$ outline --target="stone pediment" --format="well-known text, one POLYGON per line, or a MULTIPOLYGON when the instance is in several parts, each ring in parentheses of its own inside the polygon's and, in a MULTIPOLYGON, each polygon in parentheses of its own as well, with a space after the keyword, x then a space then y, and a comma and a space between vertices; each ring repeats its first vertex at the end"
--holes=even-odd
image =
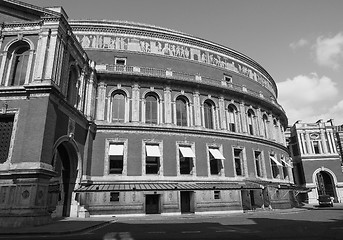
POLYGON ((66 14, 62 8, 51 9, 38 7, 30 4, 15 0, 4 0, 0 2, 0 22, 16 22, 35 21, 39 20, 43 18, 59 18, 62 14, 67 18, 66 14))

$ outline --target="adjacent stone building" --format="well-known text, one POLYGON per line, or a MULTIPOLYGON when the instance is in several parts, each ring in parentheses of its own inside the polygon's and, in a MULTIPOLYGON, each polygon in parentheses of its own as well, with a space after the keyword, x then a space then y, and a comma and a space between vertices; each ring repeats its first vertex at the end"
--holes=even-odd
POLYGON ((292 126, 288 132, 289 138, 287 136, 290 153, 293 159, 293 171, 295 183, 309 189, 308 193, 302 192, 300 200, 309 203, 317 203, 318 195, 331 195, 335 200, 335 202, 342 202, 343 198, 343 175, 341 167, 341 161, 336 144, 335 129, 331 122, 324 122, 321 120, 315 123, 303 123, 299 121, 292 126))
POLYGON ((53 217, 68 216, 86 217, 90 215, 143 214, 171 214, 250 210, 257 208, 291 208, 294 203, 294 189, 291 160, 286 146, 284 131, 288 123, 285 112, 277 102, 277 88, 273 79, 261 65, 249 57, 230 48, 177 31, 149 25, 128 22, 87 20, 71 21, 61 7, 43 8, 13 0, 0 1, 0 19, 2 23, 0 31, 0 132, 1 136, 0 157, 0 224, 5 225, 39 224, 53 217))

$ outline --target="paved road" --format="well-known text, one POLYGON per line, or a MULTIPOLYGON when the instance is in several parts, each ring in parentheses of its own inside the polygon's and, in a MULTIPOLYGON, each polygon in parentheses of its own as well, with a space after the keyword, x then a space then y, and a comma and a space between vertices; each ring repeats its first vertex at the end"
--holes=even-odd
POLYGON ((80 239, 85 240, 89 239, 110 240, 138 240, 161 239, 165 240, 172 239, 218 239, 262 239, 275 240, 280 239, 319 240, 343 239, 343 207, 335 207, 333 208, 322 208, 296 212, 258 212, 229 215, 204 216, 192 215, 185 215, 169 217, 157 216, 151 216, 135 218, 117 218, 117 221, 104 227, 75 235, 57 236, 45 236, 11 237, 11 239, 52 239, 75 240, 80 239))

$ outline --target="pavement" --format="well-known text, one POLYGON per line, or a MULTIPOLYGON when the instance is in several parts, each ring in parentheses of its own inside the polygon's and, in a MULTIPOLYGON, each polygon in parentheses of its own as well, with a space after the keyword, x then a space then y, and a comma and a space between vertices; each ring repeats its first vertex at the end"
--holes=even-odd
MULTIPOLYGON (((146 216, 127 217, 123 216, 113 217, 101 217, 79 218, 65 218, 53 221, 45 225, 24 227, 20 228, 0 228, 0 237, 8 236, 29 235, 33 236, 36 235, 62 235, 75 234, 89 231, 97 229, 116 222, 120 218, 133 218, 137 219, 142 218, 156 219, 171 218, 179 218, 180 215, 167 216, 163 215, 144 215, 146 216)), ((288 213, 304 211, 317 208, 315 206, 307 204, 301 207, 289 209, 278 209, 262 211, 249 211, 249 213, 259 212, 268 213, 288 213)), ((203 216, 210 216, 206 215, 192 214, 192 216, 201 218, 203 216)), ((222 215, 219 213, 210 215, 213 217, 222 215)), ((245 213, 239 213, 242 214, 247 214, 245 213)))

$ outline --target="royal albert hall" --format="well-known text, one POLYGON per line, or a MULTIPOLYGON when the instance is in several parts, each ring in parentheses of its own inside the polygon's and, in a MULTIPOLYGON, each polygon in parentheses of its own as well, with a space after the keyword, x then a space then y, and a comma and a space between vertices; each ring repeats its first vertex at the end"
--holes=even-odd
POLYGON ((98 81, 95 123, 97 127, 93 148, 91 161, 83 174, 83 186, 76 190, 80 195, 80 203, 86 206, 90 214, 156 213, 167 214, 190 212, 224 211, 270 207, 291 207, 289 189, 281 189, 280 185, 288 185, 293 181, 291 167, 284 139, 284 129, 287 125, 287 118, 282 108, 277 102, 277 88, 275 82, 265 69, 252 59, 232 49, 180 32, 159 27, 136 23, 112 21, 69 21, 73 31, 82 47, 96 64, 98 81))
MULTIPOLYGON (((288 124, 286 114, 277 101, 277 88, 274 80, 261 65, 249 57, 228 47, 181 32, 151 25, 120 21, 70 20, 62 8, 43 8, 11 0, 7 0, 3 3, 8 8, 12 18, 5 18, 2 28, 2 40, 1 51, 5 52, 0 70, 2 84, 0 90, 7 93, 1 100, 7 104, 0 114, 13 125, 12 138, 26 137, 20 134, 22 111, 35 115, 27 126, 34 126, 41 116, 45 116, 43 134, 35 134, 35 139, 44 138, 45 147, 37 148, 38 154, 27 152, 31 162, 37 162, 37 183, 30 189, 13 182, 11 186, 25 199, 33 197, 40 200, 40 208, 46 208, 51 216, 75 216, 82 217, 104 215, 113 216, 121 214, 166 214, 230 212, 258 209, 289 208, 294 206, 296 195, 292 174, 292 165, 286 145, 284 131, 288 124), (29 56, 26 77, 23 81, 15 80, 15 74, 6 71, 13 52, 17 56, 28 51, 29 56), (45 99, 48 107, 38 113, 35 109, 45 99), (33 101, 37 102, 31 112, 24 107, 33 101), (29 8, 30 15, 16 14, 29 8), (15 24, 11 23, 13 15, 20 19, 15 24), (15 46, 25 46, 19 51, 15 46)), ((26 177, 25 164, 20 164, 22 155, 16 155, 16 144, 9 140, 8 157, 3 160, 3 174, 10 171, 16 161, 26 177)), ((29 208, 35 209, 34 199, 29 208)), ((13 179, 12 174, 7 174, 7 179, 13 179)))

